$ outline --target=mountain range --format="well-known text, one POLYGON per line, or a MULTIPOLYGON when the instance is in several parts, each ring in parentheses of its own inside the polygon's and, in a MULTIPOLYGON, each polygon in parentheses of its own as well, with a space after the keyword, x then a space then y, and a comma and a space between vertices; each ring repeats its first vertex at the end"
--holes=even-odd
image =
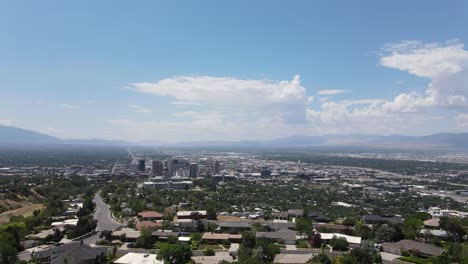
POLYGON ((117 145, 121 146, 140 145, 153 145, 173 147, 296 147, 319 146, 353 146, 376 147, 394 148, 437 149, 468 149, 468 133, 440 133, 423 136, 383 135, 363 135, 359 134, 345 135, 329 135, 315 136, 297 135, 264 141, 224 141, 186 142, 166 144, 159 141, 150 141, 132 142, 116 140, 96 139, 61 139, 37 132, 16 127, 0 125, 0 145, 29 145, 66 144, 91 145, 117 145))

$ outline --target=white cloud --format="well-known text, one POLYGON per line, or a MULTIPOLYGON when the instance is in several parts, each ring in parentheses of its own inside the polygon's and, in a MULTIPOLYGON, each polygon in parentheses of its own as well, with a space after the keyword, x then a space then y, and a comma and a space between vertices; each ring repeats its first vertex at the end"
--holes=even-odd
POLYGON ((173 116, 178 117, 192 117, 197 115, 198 113, 199 112, 191 111, 185 111, 181 112, 178 112, 173 114, 173 116))
MULTIPOLYGON (((374 133, 383 134, 392 133, 425 134, 442 130, 449 129, 443 125, 441 114, 450 111, 459 112, 468 109, 468 54, 463 45, 455 41, 451 41, 444 43, 433 43, 425 44, 419 41, 404 41, 399 43, 386 45, 378 57, 380 65, 401 70, 420 77, 430 78, 430 82, 424 93, 410 92, 401 93, 391 100, 374 99, 333 101, 321 100, 322 104, 317 110, 308 109, 307 115, 310 123, 327 133, 374 133)), ((458 127, 468 127, 467 115, 458 115, 453 121, 457 122, 458 127)))
POLYGON ((193 106, 200 106, 201 104, 197 102, 183 101, 172 101, 174 102, 171 102, 171 104, 176 105, 193 106))
POLYGON ((339 101, 340 104, 348 106, 355 105, 365 105, 376 104, 380 104, 386 102, 386 100, 380 99, 360 99, 356 100, 345 100, 339 101))
POLYGON ((74 109, 79 107, 74 105, 69 104, 65 104, 66 103, 58 105, 63 108, 74 109))
POLYGON ((311 101, 306 92, 305 88, 300 85, 300 78, 297 74, 292 81, 253 80, 225 77, 197 76, 180 76, 164 79, 154 83, 135 83, 131 84, 135 91, 150 94, 172 98, 179 102, 204 104, 210 111, 215 111, 228 116, 233 114, 239 116, 246 116, 257 119, 261 117, 275 115, 280 117, 283 122, 292 123, 303 123, 306 121, 305 114, 306 107, 311 101))
POLYGON ((406 93, 398 96, 387 107, 394 110, 401 109, 407 109, 418 110, 429 107, 452 108, 468 107, 468 51, 464 50, 464 45, 454 41, 449 41, 445 43, 433 43, 425 44, 419 41, 406 41, 399 43, 386 45, 383 50, 379 62, 383 66, 399 69, 420 77, 425 77, 431 80, 424 94, 410 94, 406 93))
POLYGON ((129 104, 128 107, 134 109, 135 112, 140 113, 151 113, 152 111, 151 109, 147 108, 144 107, 139 105, 133 104, 129 104))
MULTIPOLYGON (((132 90, 143 93, 166 97, 172 100, 171 105, 202 106, 195 111, 174 112, 172 121, 150 120, 140 122, 129 120, 112 120, 111 123, 125 130, 130 137, 148 138, 152 137, 169 138, 173 140, 265 139, 297 134, 345 134, 352 133, 375 134, 427 134, 447 130, 468 129, 468 54, 463 45, 455 41, 425 44, 419 41, 406 41, 398 43, 385 45, 378 57, 380 66, 398 69, 420 77, 427 78, 429 83, 424 92, 405 91, 390 99, 372 98, 358 98, 333 100, 333 95, 351 92, 350 90, 321 90, 316 93, 320 96, 316 99, 308 94, 305 88, 301 85, 299 76, 295 76, 292 81, 249 80, 236 78, 203 76, 180 76, 163 79, 153 83, 134 83, 130 85, 132 90)), ((136 110, 142 106, 133 105, 136 110)), ((395 82, 400 85, 405 82, 395 82)))
POLYGON ((317 91, 317 94, 322 95, 334 95, 343 93, 347 93, 351 91, 349 90, 335 89, 331 89, 329 90, 321 90, 317 91))

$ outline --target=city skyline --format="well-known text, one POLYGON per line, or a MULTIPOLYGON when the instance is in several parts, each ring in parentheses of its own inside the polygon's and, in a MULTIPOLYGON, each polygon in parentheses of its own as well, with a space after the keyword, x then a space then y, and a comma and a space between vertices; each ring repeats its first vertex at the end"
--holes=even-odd
POLYGON ((440 132, 468 132, 468 51, 464 45, 468 40, 468 33, 464 28, 468 21, 466 4, 461 1, 446 3, 427 1, 376 3, 372 1, 361 2, 360 6, 336 1, 287 3, 260 1, 253 6, 246 1, 223 3, 208 1, 193 3, 166 3, 142 2, 138 4, 123 3, 117 6, 105 1, 98 3, 87 1, 71 4, 52 1, 37 3, 0 3, 0 28, 6 33, 0 39, 0 77, 3 87, 0 102, 0 124, 35 130, 61 138, 99 138, 137 141, 142 140, 185 141, 270 139, 294 135, 353 134, 384 134, 425 135, 440 132))

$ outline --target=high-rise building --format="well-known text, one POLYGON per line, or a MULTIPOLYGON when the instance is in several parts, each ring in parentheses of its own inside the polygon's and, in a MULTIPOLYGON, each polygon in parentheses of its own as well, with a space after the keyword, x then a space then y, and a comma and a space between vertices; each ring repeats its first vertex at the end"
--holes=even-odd
POLYGON ((139 171, 140 171, 144 172, 146 169, 145 161, 144 159, 140 159, 139 162, 139 171))
POLYGON ((152 174, 155 175, 162 176, 163 170, 164 169, 163 162, 158 160, 152 160, 152 174))
POLYGON ((196 163, 190 163, 189 168, 189 176, 192 178, 197 178, 198 176, 198 164, 196 163))
POLYGON ((215 174, 219 174, 220 170, 220 164, 218 160, 215 160, 214 165, 214 172, 215 174))
POLYGON ((166 162, 167 164, 167 168, 166 166, 168 173, 168 177, 172 177, 173 175, 173 162, 172 158, 168 158, 166 162))

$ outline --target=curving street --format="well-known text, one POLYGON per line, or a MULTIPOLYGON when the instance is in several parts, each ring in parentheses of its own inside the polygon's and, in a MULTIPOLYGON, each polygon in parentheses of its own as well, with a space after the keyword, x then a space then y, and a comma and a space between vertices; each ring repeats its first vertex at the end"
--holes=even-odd
POLYGON ((102 199, 99 193, 96 194, 93 200, 95 204, 96 208, 94 215, 94 219, 98 221, 97 223, 96 234, 93 235, 84 239, 83 238, 83 242, 88 245, 93 244, 99 239, 99 235, 103 230, 115 231, 119 227, 124 226, 117 222, 112 218, 111 213, 109 206, 102 199))

